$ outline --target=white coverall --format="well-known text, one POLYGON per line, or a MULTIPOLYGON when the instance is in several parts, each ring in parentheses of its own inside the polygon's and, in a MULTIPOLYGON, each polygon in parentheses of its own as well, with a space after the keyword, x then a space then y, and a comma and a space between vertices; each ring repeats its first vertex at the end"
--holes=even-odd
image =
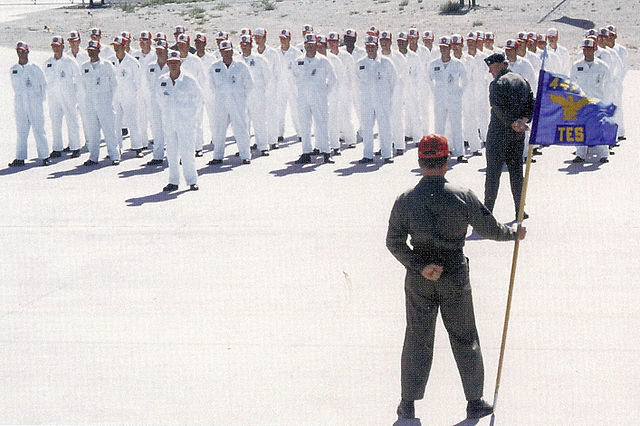
POLYGON ((253 53, 257 56, 261 56, 267 61, 268 69, 268 78, 266 82, 265 93, 266 105, 269 105, 266 109, 265 117, 267 129, 267 141, 269 145, 273 145, 277 143, 277 139, 280 134, 279 129, 277 101, 277 95, 280 66, 280 56, 277 49, 265 45, 265 49, 261 54, 256 47, 253 53))
POLYGON ((381 156, 386 159, 392 157, 391 112, 391 105, 397 78, 397 73, 392 62, 386 57, 379 55, 374 59, 365 56, 356 63, 356 77, 359 89, 360 119, 364 150, 363 157, 371 160, 374 154, 373 143, 373 133, 374 123, 377 119, 381 152, 381 156))
MULTIPOLYGON (((338 129, 340 134, 348 145, 355 145, 357 141, 352 115, 352 111, 356 111, 354 105, 358 103, 357 91, 358 91, 355 81, 355 63, 354 56, 346 51, 339 49, 337 56, 342 65, 342 76, 338 75, 338 68, 334 67, 336 71, 337 83, 337 93, 339 93, 337 107, 337 113, 338 129)), ((355 118, 356 122, 360 118, 355 118)), ((338 144, 337 148, 339 148, 339 137, 338 144)))
MULTIPOLYGON (((200 59, 203 72, 204 73, 202 79, 198 81, 202 90, 204 98, 204 105, 206 109, 209 126, 210 130, 214 119, 214 98, 215 94, 212 95, 212 93, 209 87, 208 71, 211 65, 221 59, 212 54, 206 52, 202 57, 194 55, 200 59)), ((203 133, 203 142, 204 144, 204 130, 203 133)))
POLYGON ((615 122, 618 124, 618 137, 625 137, 624 117, 623 110, 623 85, 624 79, 629 68, 628 51, 623 45, 616 43, 612 49, 617 53, 622 65, 619 75, 615 81, 616 95, 614 102, 617 108, 614 117, 615 122))
POLYGON ((129 130, 131 149, 140 149, 147 144, 143 144, 141 130, 139 126, 138 115, 138 99, 140 95, 139 91, 141 83, 140 66, 136 60, 130 55, 127 52, 121 62, 116 58, 111 59, 115 69, 115 73, 117 81, 117 88, 115 92, 113 101, 116 114, 116 120, 115 127, 119 140, 120 148, 123 147, 122 142, 123 138, 120 132, 120 128, 127 127, 129 130))
POLYGON ((148 69, 148 65, 157 61, 156 53, 152 50, 146 54, 139 50, 131 51, 131 54, 138 62, 140 66, 140 82, 139 93, 137 97, 138 103, 138 120, 142 142, 146 145, 149 139, 149 126, 152 120, 150 108, 151 108, 151 99, 150 88, 147 83, 146 76, 148 69))
POLYGON ((215 103, 214 109, 215 115, 214 121, 211 125, 214 149, 213 159, 223 160, 226 143, 226 131, 231 122, 240 157, 244 160, 250 160, 251 155, 250 151, 247 112, 247 99, 253 85, 252 78, 248 67, 244 62, 233 60, 228 68, 221 59, 212 65, 209 71, 209 88, 215 95, 214 99, 215 103))
MULTIPOLYGON (((514 72, 520 74, 530 85, 532 90, 536 95, 536 86, 534 86, 536 80, 538 76, 530 62, 526 59, 517 55, 515 62, 508 62, 508 67, 514 72)), ((523 153, 523 159, 527 158, 529 146, 530 131, 526 131, 525 136, 524 146, 523 153)))
POLYGON ((42 69, 30 62, 24 65, 15 64, 10 69, 11 82, 14 91, 15 115, 17 135, 16 154, 16 159, 21 160, 27 159, 27 141, 30 127, 32 127, 37 146, 39 160, 48 158, 50 153, 44 127, 44 116, 43 103, 46 96, 46 81, 42 69))
POLYGON ((292 65, 299 55, 299 51, 291 46, 286 52, 281 49, 276 50, 280 56, 279 60, 278 83, 277 96, 278 136, 284 136, 286 113, 288 105, 294 128, 297 135, 301 134, 297 108, 297 89, 292 72, 292 65))
POLYGON ((477 97, 484 95, 481 91, 481 80, 484 80, 484 69, 479 69, 479 62, 472 56, 464 52, 460 59, 465 67, 468 81, 464 91, 462 103, 463 139, 469 143, 469 148, 472 153, 480 150, 482 146, 479 131, 479 114, 477 108, 477 97))
MULTIPOLYGON (((339 56, 347 66, 347 70, 350 75, 351 82, 350 97, 351 95, 350 105, 348 105, 349 110, 353 110, 356 118, 356 123, 354 127, 359 132, 362 126, 359 122, 360 118, 360 103, 359 86, 357 80, 355 70, 356 72, 355 64, 361 59, 367 56, 366 51, 358 46, 354 46, 353 52, 349 53, 345 45, 339 48, 340 52, 339 56), (345 56, 351 57, 351 61, 347 62, 348 61, 345 56)), ((346 136, 344 141, 347 141, 346 136)))
POLYGON ((314 146, 311 140, 311 126, 313 121, 315 133, 315 146, 322 153, 330 153, 328 129, 328 94, 336 84, 336 76, 332 66, 328 59, 318 53, 315 57, 299 56, 292 66, 292 71, 297 85, 297 104, 302 144, 302 151, 304 155, 312 152, 314 146))
MULTIPOLYGON (((558 73, 568 76, 570 72, 572 66, 570 56, 568 50, 563 46, 557 43, 557 48, 553 49, 550 45, 547 48, 548 52, 554 53, 557 57, 559 61, 558 73)), ((532 86, 534 93, 536 88, 532 86)))
POLYGON ((161 75, 155 84, 155 96, 163 118, 162 122, 166 147, 166 152, 169 168, 169 184, 178 185, 180 180, 180 161, 182 165, 183 176, 187 185, 197 184, 197 173, 195 163, 195 132, 198 106, 202 103, 203 95, 200 86, 192 76, 181 72, 177 79, 173 82, 167 73, 161 75))
MULTIPOLYGON (((418 144, 421 138, 425 135, 421 117, 423 105, 425 105, 423 98, 426 89, 422 90, 426 85, 423 72, 424 68, 421 58, 418 54, 408 49, 406 54, 404 55, 408 66, 408 74, 404 86, 403 104, 405 123, 405 135, 412 137, 414 143, 418 144)), ((396 146, 397 149, 405 149, 406 145, 403 140, 400 146, 396 146)))
POLYGON ((164 153, 165 143, 163 127, 163 120, 161 110, 154 92, 158 82, 161 76, 169 72, 168 68, 166 64, 161 68, 157 62, 151 62, 146 68, 145 79, 149 94, 151 126, 153 139, 153 159, 160 160, 164 159, 164 153))
POLYGON ((390 55, 381 54, 390 59, 394 65, 396 72, 396 80, 391 105, 391 123, 392 145, 397 149, 406 150, 406 145, 404 138, 405 134, 404 115, 404 102, 405 88, 409 75, 409 69, 405 56, 396 51, 392 51, 390 55))
POLYGON ((477 51, 474 57, 476 61, 476 65, 481 71, 477 77, 476 82, 476 102, 477 113, 476 118, 481 140, 486 142, 486 135, 490 120, 489 87, 490 84, 493 79, 484 60, 487 56, 485 52, 477 51))
POLYGON ((428 81, 431 85, 434 94, 433 99, 435 133, 443 135, 448 139, 452 157, 458 157, 464 155, 464 148, 462 130, 462 95, 467 85, 467 77, 465 68, 461 61, 451 56, 451 60, 446 63, 439 58, 431 62, 428 71, 428 81), (445 130, 447 121, 449 124, 448 131, 445 130))
POLYGON ((119 136, 120 128, 115 128, 115 113, 113 105, 113 100, 117 86, 117 80, 115 74, 115 68, 110 61, 100 60, 94 63, 89 61, 84 63, 81 68, 81 73, 85 95, 86 109, 85 116, 87 120, 86 127, 88 131, 87 140, 87 146, 90 154, 89 159, 98 162, 100 147, 100 128, 103 131, 110 160, 120 160, 119 136))
MULTIPOLYGON (((594 58, 593 62, 586 62, 584 58, 577 61, 572 65, 570 73, 570 79, 578 84, 588 97, 599 99, 606 103, 611 103, 613 94, 606 91, 610 84, 611 73, 608 65, 598 58, 594 58)), ((587 149, 594 152, 599 159, 609 157, 609 147, 606 145, 599 145, 594 147, 580 146, 576 146, 576 155, 586 160, 587 154, 587 149)))
MULTIPOLYGON (((197 55, 189 53, 186 57, 182 58, 181 72, 191 75, 199 84, 206 79, 206 73, 202 65, 202 62, 197 55)), ((198 107, 194 124, 196 126, 195 141, 195 147, 196 151, 202 150, 204 142, 203 126, 204 106, 204 99, 202 99, 198 107)))
POLYGON ((248 101, 247 106, 249 117, 253 126, 255 140, 258 150, 262 151, 269 149, 268 133, 266 118, 267 112, 271 105, 267 102, 266 93, 266 88, 270 78, 269 65, 268 61, 262 56, 252 54, 248 56, 240 56, 249 69, 254 84, 248 94, 248 101))
POLYGON ((68 135, 68 145, 71 150, 79 150, 82 146, 79 130, 79 119, 77 94, 81 85, 79 65, 70 57, 62 55, 60 59, 50 58, 44 63, 44 72, 47 82, 47 97, 53 136, 53 151, 63 151, 62 126, 63 116, 66 123, 68 135))

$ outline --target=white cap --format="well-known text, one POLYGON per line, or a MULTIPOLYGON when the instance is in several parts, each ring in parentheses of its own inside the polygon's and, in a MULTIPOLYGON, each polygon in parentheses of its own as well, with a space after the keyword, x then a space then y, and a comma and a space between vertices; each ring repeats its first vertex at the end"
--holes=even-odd
POLYGON ((485 32, 484 34, 485 40, 494 40, 495 38, 495 36, 493 32, 485 32))
POLYGON ((121 36, 129 41, 132 40, 132 36, 130 32, 128 31, 122 31, 121 34, 121 36))
POLYGON ((81 39, 80 34, 78 31, 72 31, 69 33, 68 40, 79 40, 81 39))
POLYGON ((253 34, 249 28, 242 28, 240 31, 240 36, 247 34, 250 36, 253 34))
POLYGON ((552 27, 547 30, 547 35, 550 36, 556 36, 558 35, 558 31, 557 29, 552 27))
POLYGON ((439 46, 450 46, 451 42, 450 38, 446 36, 443 36, 439 38, 439 46))
POLYGON ((196 32, 195 40, 198 40, 206 43, 207 41, 207 39, 206 34, 198 32, 197 34, 196 32))
POLYGON ((422 32, 422 36, 423 40, 424 38, 434 40, 434 34, 433 32, 429 30, 426 30, 422 32))
POLYGON ((451 36, 450 44, 460 45, 464 44, 464 38, 459 34, 455 34, 451 36))
POLYGON ((216 40, 227 40, 228 38, 228 33, 223 31, 219 31, 216 35, 216 40))
POLYGON ((528 39, 528 36, 526 31, 520 31, 517 36, 518 40, 525 41, 528 39))
POLYGON ((154 37, 154 40, 167 40, 166 34, 165 34, 162 32, 157 32, 154 37))
POLYGON ((408 36, 406 32, 405 32, 402 31, 397 34, 397 40, 403 40, 407 41, 408 40, 408 36))
POLYGON ((318 35, 316 36, 317 42, 318 44, 322 44, 326 45, 327 43, 327 37, 323 35, 318 35))
POLYGON ((101 29, 99 28, 92 28, 90 31, 90 35, 92 36, 96 36, 100 37, 101 35, 101 29))
POLYGON ((376 36, 368 35, 365 39, 365 45, 378 45, 378 39, 376 36))
POLYGON ((262 35, 262 36, 266 35, 266 31, 264 28, 260 27, 253 29, 253 34, 254 36, 258 35, 262 35))
POLYGON ((292 37, 291 36, 290 30, 286 29, 282 29, 280 32, 279 37, 288 38, 292 37))
POLYGON ((317 43, 317 39, 315 34, 313 33, 306 33, 304 37, 304 43, 317 43))
POLYGON ((536 40, 537 38, 537 34, 534 32, 528 32, 527 36, 527 40, 536 40))
POLYGON ((598 33, 600 36, 604 36, 605 37, 609 35, 609 30, 606 28, 601 28, 598 33))
POLYGON ((163 49, 167 50, 168 48, 168 44, 166 40, 162 39, 158 39, 155 43, 155 48, 158 49, 163 49))
POLYGON ((478 31, 476 31, 476 40, 479 41, 484 41, 485 37, 484 32, 478 31))
POLYGON ((252 43, 252 37, 248 34, 244 34, 240 36, 240 43, 252 43))
POLYGON ((174 31, 174 35, 177 34, 181 34, 185 32, 185 28, 183 26, 179 25, 177 26, 176 26, 174 31))
POLYGON ((514 39, 509 39, 506 41, 505 48, 506 49, 516 49, 518 46, 518 41, 517 41, 514 39))
POLYGON ((62 36, 57 35, 52 38, 51 46, 52 45, 64 45, 64 40, 62 36))
POLYGON ((586 38, 582 41, 581 46, 582 47, 588 47, 592 48, 595 47, 595 40, 594 40, 591 38, 586 38))
POLYGON ((303 24, 303 31, 308 33, 309 32, 313 32, 313 26, 309 24, 305 24, 304 26, 303 24))
POLYGON ((379 36, 380 31, 375 26, 371 26, 367 31, 367 34, 372 35, 379 36))
POLYGON ((327 37, 328 41, 339 41, 339 37, 340 39, 338 32, 333 31, 327 34, 329 35, 327 37))
POLYGON ((542 41, 546 42, 547 40, 547 35, 545 34, 537 34, 536 39, 536 41, 540 42, 542 41))
POLYGON ((184 43, 189 44, 190 42, 190 36, 184 33, 182 33, 178 35, 177 39, 177 43, 184 43))
POLYGON ((413 27, 408 29, 408 38, 419 38, 419 32, 417 28, 413 27))
POLYGON ((357 38, 357 32, 353 29, 349 28, 345 30, 344 35, 346 37, 352 37, 357 38))
POLYGON ((477 37, 475 32, 473 31, 472 31, 468 33, 466 37, 468 41, 469 40, 473 40, 476 41, 477 37))
POLYGON ((222 40, 219 46, 219 50, 221 51, 226 50, 232 50, 233 48, 232 43, 228 40, 222 40))
POLYGON ((167 61, 167 62, 174 61, 182 63, 182 59, 179 52, 174 50, 170 50, 169 52, 168 50, 167 61))
POLYGON ((28 52, 29 52, 29 48, 28 44, 22 41, 18 41, 16 45, 16 50, 22 50, 28 52))
POLYGON ((124 37, 120 36, 118 36, 114 38, 113 42, 111 42, 111 45, 117 45, 124 46, 126 42, 125 41, 124 37))
POLYGON ((94 40, 90 40, 88 43, 87 51, 88 50, 94 50, 99 49, 101 48, 101 44, 98 41, 94 40))
POLYGON ((391 32, 384 30, 385 31, 381 31, 379 36, 379 40, 388 39, 388 40, 392 40, 392 36, 391 32))
POLYGON ((150 40, 151 38, 151 33, 147 31, 142 31, 140 34, 139 39, 142 40, 150 40))
POLYGON ((615 26, 613 25, 608 25, 607 28, 608 29, 610 33, 617 34, 617 31, 615 26))

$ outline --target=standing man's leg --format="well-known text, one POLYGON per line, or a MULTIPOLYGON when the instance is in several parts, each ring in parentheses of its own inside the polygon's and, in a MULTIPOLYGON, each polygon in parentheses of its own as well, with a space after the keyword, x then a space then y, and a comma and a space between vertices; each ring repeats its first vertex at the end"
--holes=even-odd
POLYGON ((408 271, 405 279, 406 319, 407 323, 401 361, 401 375, 402 399, 408 401, 418 400, 423 398, 432 362, 434 344, 435 328, 438 310, 438 302, 436 297, 434 284, 421 276, 408 271))
POLYGON ((505 154, 506 154, 505 161, 506 162, 510 177, 511 190, 514 201, 515 211, 516 215, 518 214, 523 183, 523 165, 520 154, 523 150, 524 146, 524 142, 523 138, 517 138, 519 139, 510 141, 505 154))
POLYGON ((491 211, 493 211, 498 192, 500 182, 500 178, 504 161, 504 148, 499 141, 491 140, 487 140, 486 153, 486 173, 485 182, 484 205, 491 211))

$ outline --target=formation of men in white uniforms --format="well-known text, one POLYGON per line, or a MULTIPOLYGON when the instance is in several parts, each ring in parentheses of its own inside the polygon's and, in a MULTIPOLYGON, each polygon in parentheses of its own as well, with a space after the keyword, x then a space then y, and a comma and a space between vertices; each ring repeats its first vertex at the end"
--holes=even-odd
MULTIPOLYGON (((488 87, 491 79, 482 60, 494 51, 494 34, 478 31, 436 38, 431 30, 421 32, 415 27, 394 34, 369 27, 364 50, 356 45, 358 34, 353 28, 341 33, 316 34, 311 24, 303 26, 304 42, 292 47, 291 31, 284 29, 278 34, 279 47, 269 47, 265 28, 242 28, 237 50, 223 30, 216 34, 217 51, 207 52, 207 35, 198 32, 193 41, 182 26, 175 26, 175 45, 169 48, 165 34, 142 31, 138 37, 139 49, 131 49, 132 35, 125 31, 104 46, 100 28, 90 29, 90 45, 83 50, 79 31, 69 33, 67 50, 62 36, 55 36, 52 41, 53 56, 42 67, 43 81, 36 78, 38 66, 27 62, 12 70, 17 112, 18 147, 13 166, 22 165, 26 156, 26 132, 32 126, 44 164, 70 150, 72 157, 78 157, 85 142, 90 154, 86 166, 97 164, 101 138, 106 142, 109 161, 116 166, 120 162, 124 135, 129 134, 130 147, 139 158, 149 143, 154 156, 146 165, 162 166, 166 148, 165 115, 153 88, 168 71, 167 52, 173 48, 179 52, 181 73, 193 78, 202 92, 192 118, 195 157, 202 156, 204 143, 203 118, 206 109, 214 147, 210 165, 223 164, 227 130, 231 126, 242 164, 250 164, 252 148, 265 157, 285 141, 285 123, 291 123, 303 149, 297 164, 311 163, 317 154, 328 164, 344 147, 353 149, 360 140, 364 142, 361 163, 373 162, 376 154, 389 163, 406 150, 406 144, 433 129, 449 138, 452 155, 462 164, 468 155, 480 155, 489 116, 488 87), (39 99, 47 99, 53 137, 50 150, 38 111, 39 99), (377 125, 379 149, 374 148, 374 129, 377 125), (67 147, 62 134, 63 122, 67 128, 67 147), (18 76, 32 73, 30 77, 20 83, 18 76), (256 143, 250 145, 252 134, 256 143)), ((516 38, 507 40, 504 48, 511 70, 520 73, 534 88, 546 50, 545 69, 567 75, 575 71, 567 49, 558 43, 558 30, 552 27, 544 34, 522 31, 516 38)), ((608 66, 609 74, 604 80, 604 101, 616 103, 620 139, 625 139, 622 106, 622 82, 629 64, 625 47, 616 42, 617 34, 614 25, 587 33, 595 40, 594 58, 608 66)), ((28 50, 20 49, 18 56, 27 54, 28 50)), ((607 158, 602 151, 598 158, 607 158)))

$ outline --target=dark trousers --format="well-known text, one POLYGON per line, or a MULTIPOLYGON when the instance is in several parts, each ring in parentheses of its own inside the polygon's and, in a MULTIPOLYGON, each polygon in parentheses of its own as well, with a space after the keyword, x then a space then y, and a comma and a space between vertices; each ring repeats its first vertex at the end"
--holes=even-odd
POLYGON ((406 400, 418 400, 423 398, 432 362, 436 321, 439 307, 442 316, 462 382, 466 399, 469 401, 481 398, 483 394, 484 372, 482 356, 475 322, 467 262, 454 273, 444 273, 438 281, 430 281, 413 272, 407 272, 405 280, 406 312, 407 324, 401 362, 401 374, 402 398, 406 400))
POLYGON ((493 211, 498 192, 503 164, 506 163, 510 178, 511 190, 514 201, 516 215, 519 207, 523 182, 523 168, 522 157, 524 146, 524 139, 513 139, 496 141, 488 140, 486 148, 486 157, 487 165, 486 169, 485 190, 484 205, 491 211, 493 211))

